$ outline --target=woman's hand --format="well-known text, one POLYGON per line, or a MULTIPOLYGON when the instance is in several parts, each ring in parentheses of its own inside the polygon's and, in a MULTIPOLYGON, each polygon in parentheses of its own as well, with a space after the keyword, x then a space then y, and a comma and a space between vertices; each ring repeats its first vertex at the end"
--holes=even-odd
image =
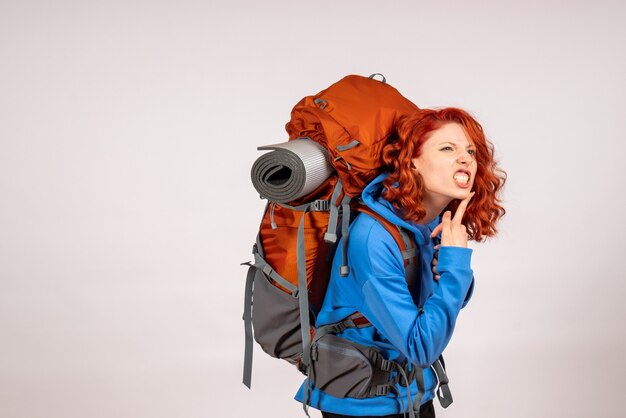
POLYGON ((469 202, 475 193, 476 192, 472 192, 464 199, 460 203, 453 218, 451 219, 451 211, 446 211, 442 218, 442 222, 431 232, 431 238, 437 236, 441 231, 441 245, 446 246, 467 247, 468 238, 466 228, 461 222, 465 211, 469 202))

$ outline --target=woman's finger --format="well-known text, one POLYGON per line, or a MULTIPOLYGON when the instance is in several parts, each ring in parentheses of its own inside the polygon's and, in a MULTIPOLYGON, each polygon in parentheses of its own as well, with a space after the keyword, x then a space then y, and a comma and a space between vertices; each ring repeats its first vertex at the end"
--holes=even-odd
POLYGON ((460 224, 470 200, 474 196, 475 192, 471 192, 466 198, 462 200, 457 208, 453 221, 453 223, 460 224))
POLYGON ((461 224, 462 225, 452 226, 452 239, 454 243, 453 245, 460 247, 467 247, 467 242, 468 240, 467 235, 467 231, 465 225, 461 224))
POLYGON ((440 223, 434 228, 430 236, 433 238, 437 236, 441 231, 442 227, 442 224, 440 223))
POLYGON ((441 236, 441 245, 446 246, 450 245, 452 242, 451 240, 453 239, 450 228, 451 218, 451 211, 445 211, 441 223, 442 227, 441 236))

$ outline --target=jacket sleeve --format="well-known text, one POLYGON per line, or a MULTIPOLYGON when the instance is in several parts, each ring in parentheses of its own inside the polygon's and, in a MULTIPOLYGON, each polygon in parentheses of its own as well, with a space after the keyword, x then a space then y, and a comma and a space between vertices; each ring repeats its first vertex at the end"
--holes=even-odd
POLYGON ((423 368, 430 366, 444 350, 451 338, 459 311, 471 294, 469 291, 473 276, 470 266, 472 250, 467 248, 442 246, 439 251, 439 259, 437 268, 441 277, 435 285, 432 295, 426 300, 421 314, 415 305, 406 285, 404 265, 398 247, 389 233, 380 224, 374 224, 365 236, 350 241, 348 250, 353 276, 361 288, 362 296, 358 309, 373 325, 388 340, 413 363, 423 368))
POLYGON ((469 302, 473 294, 475 281, 475 280, 472 274, 472 277, 469 289, 462 305, 462 308, 466 308, 465 307, 469 302))

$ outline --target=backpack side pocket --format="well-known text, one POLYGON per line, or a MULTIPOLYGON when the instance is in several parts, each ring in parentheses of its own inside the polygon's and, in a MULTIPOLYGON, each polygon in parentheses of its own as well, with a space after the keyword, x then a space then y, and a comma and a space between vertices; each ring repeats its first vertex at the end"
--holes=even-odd
POLYGON ((379 354, 375 348, 364 346, 332 334, 326 334, 313 344, 312 367, 311 379, 314 386, 332 396, 339 398, 356 398, 360 399, 370 397, 372 384, 374 380, 376 360, 379 354))
POLYGON ((265 352, 274 357, 284 359, 296 364, 302 355, 302 338, 300 328, 300 315, 298 298, 276 287, 262 270, 257 270, 254 280, 253 305, 252 321, 254 328, 254 337, 265 352))

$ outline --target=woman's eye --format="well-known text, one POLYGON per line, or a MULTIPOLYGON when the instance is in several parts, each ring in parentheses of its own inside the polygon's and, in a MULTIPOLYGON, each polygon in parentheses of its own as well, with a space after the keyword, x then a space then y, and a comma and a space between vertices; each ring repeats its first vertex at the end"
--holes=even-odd
POLYGON ((441 149, 442 151, 445 150, 452 150, 452 148, 453 147, 447 146, 441 149))
POLYGON ((473 156, 475 156, 476 152, 475 150, 468 150, 468 153, 473 156))

